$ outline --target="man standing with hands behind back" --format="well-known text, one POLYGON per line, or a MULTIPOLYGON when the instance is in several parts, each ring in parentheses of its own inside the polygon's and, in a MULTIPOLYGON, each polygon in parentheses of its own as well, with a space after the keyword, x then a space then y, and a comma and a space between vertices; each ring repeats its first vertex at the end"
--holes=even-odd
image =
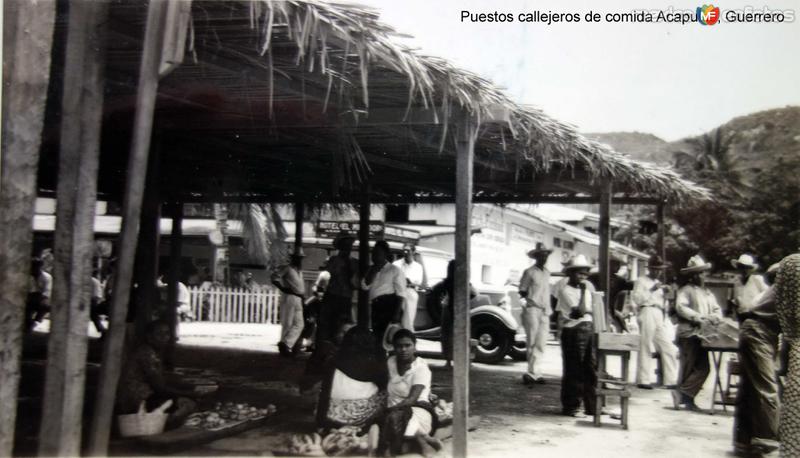
POLYGON ((550 273, 546 267, 547 260, 552 251, 546 248, 543 243, 538 242, 533 250, 528 251, 527 256, 534 259, 535 263, 524 271, 520 280, 519 293, 523 307, 521 318, 526 333, 527 371, 522 377, 523 383, 529 385, 545 383, 541 370, 541 365, 549 333, 550 273))
POLYGON ((402 306, 405 296, 406 280, 401 268, 389 262, 390 248, 386 241, 381 240, 376 242, 371 252, 372 264, 361 283, 362 289, 368 291, 371 310, 371 321, 373 333, 379 340, 383 339, 389 324, 399 322, 402 316, 402 306))

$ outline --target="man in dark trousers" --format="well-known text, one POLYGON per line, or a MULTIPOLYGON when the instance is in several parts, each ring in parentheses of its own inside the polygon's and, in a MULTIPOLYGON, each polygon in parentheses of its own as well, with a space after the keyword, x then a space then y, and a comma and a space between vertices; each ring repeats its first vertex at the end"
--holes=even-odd
POLYGON ((390 323, 398 323, 402 316, 402 306, 405 295, 406 279, 401 269, 389 261, 390 251, 388 243, 382 240, 375 243, 371 253, 372 264, 367 272, 366 277, 362 282, 362 288, 368 291, 371 310, 372 329, 377 339, 382 340, 385 332, 390 323))
MULTIPOLYGON (((775 296, 773 286, 769 286, 763 293, 754 300, 753 307, 745 313, 740 312, 739 317, 741 321, 739 340, 740 376, 736 400, 734 426, 734 445, 737 452, 752 455, 771 452, 777 448, 779 398, 775 363, 778 350, 778 338, 780 327, 776 312, 775 296)), ((775 264, 766 271, 771 285, 780 264, 775 264)))

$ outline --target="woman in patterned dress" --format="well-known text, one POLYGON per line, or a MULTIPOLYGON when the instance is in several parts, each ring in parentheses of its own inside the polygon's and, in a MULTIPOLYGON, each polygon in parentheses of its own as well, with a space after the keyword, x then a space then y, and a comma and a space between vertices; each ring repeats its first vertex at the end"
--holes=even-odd
POLYGON ((786 348, 788 352, 788 371, 783 396, 779 432, 781 442, 780 457, 800 457, 800 252, 786 257, 781 263, 776 282, 776 306, 786 348))
POLYGON ((388 380, 388 372, 385 362, 385 353, 371 332, 364 327, 358 326, 348 330, 343 339, 342 345, 334 357, 324 379, 317 408, 317 425, 322 429, 337 428, 344 426, 357 426, 368 427, 383 414, 386 404, 386 388, 388 380))

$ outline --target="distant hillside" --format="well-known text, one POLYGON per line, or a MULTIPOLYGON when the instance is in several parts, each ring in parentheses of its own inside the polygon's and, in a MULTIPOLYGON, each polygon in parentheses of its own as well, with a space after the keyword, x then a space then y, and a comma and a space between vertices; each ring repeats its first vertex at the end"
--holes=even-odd
MULTIPOLYGON (((766 167, 780 157, 800 157, 800 106, 789 106, 788 107, 763 111, 735 118, 719 127, 722 131, 722 142, 728 145, 731 156, 741 170, 746 170, 750 173, 756 173, 766 167)), ((667 142, 651 134, 635 132, 616 132, 612 133, 590 133, 585 135, 589 138, 609 145, 619 152, 625 153, 636 159, 657 163, 672 163, 674 151, 688 151, 690 138, 680 140, 673 142, 667 142)))
POLYGON ((593 133, 583 134, 588 138, 610 146, 617 151, 623 153, 627 154, 636 159, 656 163, 671 163, 670 143, 652 134, 635 132, 613 132, 611 133, 593 133))

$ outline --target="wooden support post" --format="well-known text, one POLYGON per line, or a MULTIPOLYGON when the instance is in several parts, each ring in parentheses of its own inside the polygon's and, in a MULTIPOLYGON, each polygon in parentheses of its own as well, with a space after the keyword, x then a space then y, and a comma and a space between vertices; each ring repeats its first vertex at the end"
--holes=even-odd
POLYGON ((51 322, 38 454, 42 456, 78 456, 81 452, 82 423, 88 343, 87 330, 90 300, 87 288, 92 272, 91 262, 94 249, 94 223, 104 87, 105 45, 105 30, 108 14, 108 3, 79 0, 70 4, 69 12, 62 106, 61 141, 59 159, 56 218, 54 245, 53 296, 51 304, 51 322))
POLYGON ((664 221, 665 217, 665 203, 662 202, 658 204, 656 209, 657 227, 656 254, 666 261, 665 238, 665 225, 664 221))
POLYGON ((95 456, 107 455, 107 451, 117 384, 121 370, 126 318, 133 274, 133 266, 137 245, 141 209, 152 129, 152 124, 158 86, 158 68, 163 37, 164 17, 166 6, 166 0, 150 0, 140 70, 132 141, 127 168, 127 180, 123 206, 123 220, 119 246, 120 250, 115 272, 110 317, 110 325, 104 348, 102 364, 89 443, 89 454, 95 456))
POLYGON ((472 192, 475 131, 476 126, 470 114, 462 113, 457 133, 456 183, 455 267, 454 290, 453 376, 453 456, 459 458, 467 456, 467 437, 469 406, 470 327, 469 310, 470 252, 472 192))
POLYGON ((32 224, 36 194, 36 176, 50 70, 51 50, 56 6, 54 2, 35 3, 25 0, 6 0, 3 4, 3 42, 2 149, 0 156, 0 286, 0 361, 0 436, 0 456, 12 456, 16 417, 25 305, 30 279, 29 269, 33 235, 32 224))
MULTIPOLYGON (((369 234, 370 212, 370 188, 369 183, 364 182, 362 186, 362 191, 361 200, 359 208, 359 232, 358 236, 359 244, 359 277, 364 278, 369 267, 370 263, 369 234)), ((371 328, 371 311, 369 305, 369 298, 367 292, 359 289, 358 294, 358 324, 364 326, 371 328)))
POLYGON ((165 364, 169 367, 174 367, 174 353, 178 335, 178 331, 179 319, 177 311, 179 290, 179 283, 181 280, 181 256, 183 236, 182 237, 183 204, 179 202, 170 203, 169 209, 172 220, 172 225, 170 239, 170 259, 168 277, 167 281, 168 285, 168 292, 166 317, 171 329, 172 338, 165 354, 165 364))
POLYGON ((606 323, 612 323, 613 314, 611 312, 612 303, 611 302, 613 298, 609 298, 610 272, 610 209, 612 197, 612 185, 610 181, 602 184, 600 199, 600 209, 598 233, 599 239, 599 254, 598 258, 599 266, 599 276, 600 290, 606 294, 604 298, 606 313, 606 323))
MULTIPOLYGON (((303 241, 303 232, 304 210, 304 204, 301 202, 297 202, 294 204, 295 216, 295 229, 294 252, 297 255, 302 253, 303 241)), ((302 270, 302 259, 300 260, 301 265, 299 269, 302 270)))
POLYGON ((160 302, 160 295, 156 282, 160 272, 159 267, 160 226, 161 214, 160 190, 158 185, 159 165, 160 160, 156 136, 154 136, 148 163, 143 202, 141 209, 140 227, 134 282, 137 286, 134 296, 135 304, 135 326, 137 338, 143 338, 148 324, 151 320, 160 302))

